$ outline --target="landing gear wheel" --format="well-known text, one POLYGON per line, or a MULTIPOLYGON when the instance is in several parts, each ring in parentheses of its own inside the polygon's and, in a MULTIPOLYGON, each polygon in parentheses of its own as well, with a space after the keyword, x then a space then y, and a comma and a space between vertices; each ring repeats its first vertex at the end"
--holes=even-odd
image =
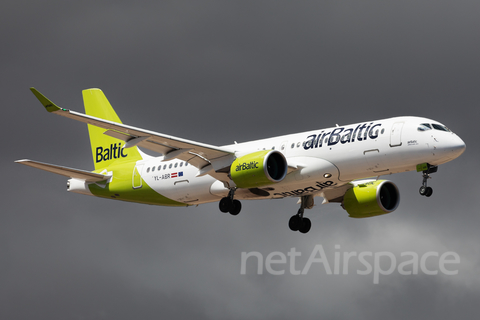
POLYGON ((303 196, 300 198, 301 202, 300 208, 298 210, 297 214, 293 216, 289 219, 289 228, 293 231, 299 231, 302 233, 308 233, 311 228, 311 223, 310 219, 304 217, 304 209, 307 208, 309 209, 313 207, 314 203, 313 200, 313 196, 309 195, 310 196, 303 196))
POLYGON ((425 192, 425 196, 428 197, 430 197, 433 193, 433 189, 431 187, 427 187, 425 192))
POLYGON ((229 213, 232 215, 238 215, 240 213, 242 206, 240 201, 238 200, 233 200, 231 204, 231 208, 229 209, 229 213))
POLYGON ((419 193, 423 196, 429 197, 432 196, 433 192, 433 189, 431 187, 427 187, 424 186, 420 187, 419 193))
POLYGON ((300 232, 306 234, 304 233, 308 233, 311 228, 311 220, 308 218, 302 218, 301 223, 301 225, 299 229, 300 232))
POLYGON ((227 197, 225 197, 221 199, 219 203, 219 208, 221 212, 226 213, 230 211, 233 206, 233 203, 231 199, 227 197))
POLYGON ((427 170, 424 170, 422 175, 423 181, 422 180, 422 185, 419 190, 420 195, 428 197, 432 196, 433 192, 433 190, 430 186, 429 188, 427 184, 428 179, 431 179, 430 174, 434 173, 438 171, 438 167, 437 166, 433 166, 427 163, 427 170))
POLYGON ((300 219, 299 215, 295 215, 291 217, 289 221, 289 228, 293 231, 298 231, 301 224, 301 217, 300 219))
POLYGON ((426 191, 427 187, 423 186, 421 186, 419 190, 420 195, 424 196, 426 195, 426 191))

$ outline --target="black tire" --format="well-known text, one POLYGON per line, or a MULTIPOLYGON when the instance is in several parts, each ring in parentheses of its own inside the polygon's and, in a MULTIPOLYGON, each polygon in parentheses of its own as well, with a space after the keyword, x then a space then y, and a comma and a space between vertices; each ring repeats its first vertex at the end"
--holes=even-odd
POLYGON ((311 228, 311 222, 309 218, 303 218, 301 222, 301 227, 300 225, 299 231, 304 234, 309 232, 311 228))
POLYGON ((231 199, 227 197, 225 197, 221 199, 219 203, 219 208, 221 212, 226 213, 230 211, 233 205, 231 199))
POLYGON ((431 187, 427 187, 425 192, 425 196, 428 197, 432 196, 433 192, 433 189, 431 187))
POLYGON ((238 200, 233 200, 232 203, 231 207, 229 211, 230 214, 235 216, 239 214, 242 208, 241 202, 238 200))
POLYGON ((425 196, 426 194, 427 187, 423 186, 421 186, 419 190, 420 195, 425 196))
POLYGON ((293 215, 289 220, 289 228, 293 231, 298 231, 300 226, 300 217, 297 215, 293 215))

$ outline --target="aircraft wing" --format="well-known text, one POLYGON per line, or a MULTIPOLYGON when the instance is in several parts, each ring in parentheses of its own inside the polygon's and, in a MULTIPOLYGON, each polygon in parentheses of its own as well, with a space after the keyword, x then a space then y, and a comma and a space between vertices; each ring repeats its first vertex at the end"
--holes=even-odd
POLYGON ((199 175, 214 174, 213 170, 218 172, 225 168, 230 166, 234 158, 234 151, 210 145, 179 138, 164 134, 118 123, 87 115, 59 107, 34 88, 29 88, 43 105, 47 111, 62 116, 99 127, 103 128, 107 131, 103 133, 126 142, 124 148, 128 148, 137 145, 144 148, 163 154, 166 160, 175 158, 186 161, 200 169, 199 175))
POLYGON ((324 198, 324 200, 322 204, 326 203, 335 202, 342 202, 344 196, 347 191, 355 186, 351 183, 347 183, 340 186, 322 191, 322 192, 318 195, 324 198))
POLYGON ((15 162, 54 173, 62 175, 70 178, 74 178, 87 181, 88 182, 94 182, 103 181, 108 179, 112 176, 92 172, 84 170, 70 168, 51 164, 31 160, 25 159, 23 160, 19 160, 15 161, 15 162))

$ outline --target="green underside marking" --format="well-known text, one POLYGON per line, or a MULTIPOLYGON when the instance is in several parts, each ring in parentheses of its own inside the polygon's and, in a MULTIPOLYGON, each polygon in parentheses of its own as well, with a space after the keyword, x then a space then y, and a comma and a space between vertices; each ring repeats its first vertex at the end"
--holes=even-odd
POLYGON ((428 170, 428 164, 426 163, 422 163, 424 164, 418 164, 416 167, 417 172, 428 170))
POLYGON ((187 204, 175 201, 160 194, 155 191, 141 178, 142 187, 134 189, 132 186, 132 175, 134 163, 132 163, 128 166, 122 165, 114 168, 110 167, 106 170, 113 171, 112 181, 109 183, 94 183, 89 185, 89 188, 93 195, 100 197, 125 201, 155 205, 170 206, 188 206, 187 204))

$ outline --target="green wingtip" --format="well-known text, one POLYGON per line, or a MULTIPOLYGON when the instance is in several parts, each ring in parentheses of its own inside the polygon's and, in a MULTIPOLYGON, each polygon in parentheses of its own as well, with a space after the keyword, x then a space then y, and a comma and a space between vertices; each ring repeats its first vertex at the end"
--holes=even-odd
POLYGON ((45 107, 48 112, 53 112, 61 110, 63 110, 63 109, 54 104, 52 101, 47 98, 37 90, 33 87, 29 88, 32 92, 42 104, 45 107))

